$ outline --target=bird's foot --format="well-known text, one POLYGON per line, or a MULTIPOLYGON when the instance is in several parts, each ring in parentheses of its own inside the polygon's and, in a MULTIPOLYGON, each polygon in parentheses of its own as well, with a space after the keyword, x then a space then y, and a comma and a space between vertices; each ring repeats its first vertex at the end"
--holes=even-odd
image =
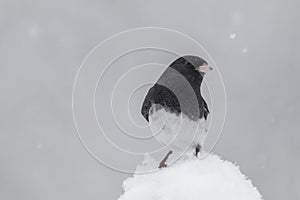
POLYGON ((198 143, 197 146, 196 146, 194 155, 195 155, 197 159, 198 157, 198 155, 201 150, 201 147, 198 143))
POLYGON ((174 153, 170 150, 167 154, 159 164, 158 168, 163 168, 167 167, 167 166, 166 162, 168 158, 170 155, 170 154, 174 153))
POLYGON ((166 164, 162 162, 161 161, 158 168, 163 168, 167 167, 167 164, 166 164))

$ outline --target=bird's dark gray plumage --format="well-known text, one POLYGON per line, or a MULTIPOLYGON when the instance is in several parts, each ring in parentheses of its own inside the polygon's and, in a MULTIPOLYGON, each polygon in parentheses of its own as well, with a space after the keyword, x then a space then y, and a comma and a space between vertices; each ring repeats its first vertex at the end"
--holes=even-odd
POLYGON ((197 120, 201 118, 205 118, 206 119, 209 113, 208 107, 206 103, 201 94, 200 88, 205 74, 197 70, 199 66, 207 65, 207 62, 203 59, 199 57, 195 56, 183 56, 174 61, 164 72, 155 84, 149 90, 144 100, 141 111, 142 114, 147 121, 149 121, 149 115, 150 109, 154 104, 162 107, 166 110, 172 113, 178 114, 183 113, 188 117, 193 120, 197 120))

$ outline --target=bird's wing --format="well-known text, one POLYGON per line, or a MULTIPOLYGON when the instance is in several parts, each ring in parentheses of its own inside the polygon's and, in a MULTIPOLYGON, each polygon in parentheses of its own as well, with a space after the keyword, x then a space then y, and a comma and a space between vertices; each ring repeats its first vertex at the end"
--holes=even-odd
POLYGON ((142 114, 147 121, 149 121, 149 111, 152 105, 155 104, 159 105, 165 108, 166 110, 171 109, 170 111, 178 113, 180 112, 180 105, 178 100, 176 96, 171 90, 166 87, 159 84, 155 84, 148 92, 143 103, 142 108, 141 110, 142 114))
POLYGON ((207 103, 206 104, 205 100, 203 100, 203 115, 205 119, 206 120, 209 113, 209 111, 207 103))

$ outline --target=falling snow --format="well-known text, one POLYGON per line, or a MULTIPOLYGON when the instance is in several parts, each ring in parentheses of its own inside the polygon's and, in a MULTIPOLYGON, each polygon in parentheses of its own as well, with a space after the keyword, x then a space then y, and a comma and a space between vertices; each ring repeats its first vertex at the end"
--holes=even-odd
POLYGON ((235 39, 236 38, 236 34, 235 33, 231 33, 229 36, 230 39, 235 39))

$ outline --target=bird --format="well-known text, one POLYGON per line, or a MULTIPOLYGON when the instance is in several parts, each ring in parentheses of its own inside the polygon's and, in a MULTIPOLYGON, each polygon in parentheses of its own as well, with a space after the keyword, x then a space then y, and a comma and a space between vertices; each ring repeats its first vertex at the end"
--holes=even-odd
POLYGON ((170 150, 157 167, 162 168, 167 166, 166 162, 169 156, 175 151, 181 151, 191 147, 195 149, 194 154, 197 158, 202 147, 208 130, 205 127, 209 113, 208 105, 201 94, 201 84, 204 80, 204 76, 213 69, 204 59, 198 56, 192 55, 186 55, 178 58, 170 64, 146 94, 141 109, 141 114, 149 124, 152 133, 159 142, 165 145, 169 145, 170 150))

